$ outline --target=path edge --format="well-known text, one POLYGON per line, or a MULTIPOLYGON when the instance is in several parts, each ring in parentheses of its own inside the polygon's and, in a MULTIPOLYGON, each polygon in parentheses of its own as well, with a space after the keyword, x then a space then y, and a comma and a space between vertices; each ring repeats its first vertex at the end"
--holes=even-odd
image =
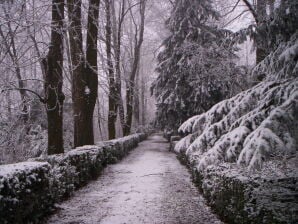
POLYGON ((107 165, 116 163, 124 157, 142 141, 147 138, 147 134, 143 133, 138 133, 121 138, 108 141, 99 142, 94 145, 79 147, 66 153, 49 156, 45 158, 35 158, 25 162, 5 165, 0 165, 0 223, 40 223, 44 218, 55 210, 55 204, 71 196, 75 190, 85 185, 90 181, 96 179, 107 165))

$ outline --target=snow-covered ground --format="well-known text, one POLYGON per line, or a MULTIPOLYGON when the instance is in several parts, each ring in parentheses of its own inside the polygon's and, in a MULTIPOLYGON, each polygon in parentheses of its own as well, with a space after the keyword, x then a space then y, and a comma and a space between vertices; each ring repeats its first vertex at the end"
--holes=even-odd
POLYGON ((215 223, 221 223, 217 217, 213 214, 203 198, 199 193, 191 181, 191 177, 186 168, 179 163, 175 155, 168 151, 169 144, 159 135, 153 135, 143 142, 127 157, 117 164, 108 166, 100 177, 75 193, 75 195, 68 200, 58 205, 58 211, 48 219, 48 223, 82 223, 90 224, 94 223, 109 224, 147 224, 160 224, 165 223, 170 224, 215 223))

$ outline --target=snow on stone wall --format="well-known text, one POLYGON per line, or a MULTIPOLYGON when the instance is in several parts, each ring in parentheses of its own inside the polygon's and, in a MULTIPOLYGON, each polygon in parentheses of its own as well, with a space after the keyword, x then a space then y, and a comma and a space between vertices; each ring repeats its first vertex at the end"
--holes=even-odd
POLYGON ((228 223, 234 224, 265 223, 286 223, 290 224, 298 222, 298 203, 297 198, 298 180, 297 176, 298 170, 297 166, 298 162, 298 157, 293 157, 286 162, 282 161, 271 161, 264 164, 263 169, 259 170, 250 171, 244 167, 240 167, 232 163, 221 163, 217 165, 212 165, 208 166, 204 173, 197 170, 189 161, 184 153, 179 153, 178 157, 180 161, 189 167, 192 173, 193 181, 206 199, 209 205, 222 220, 228 223))
POLYGON ((114 163, 128 154, 129 151, 136 147, 138 143, 146 138, 146 134, 136 134, 125 137, 105 142, 99 142, 95 145, 79 147, 73 150, 63 154, 53 155, 43 159, 39 158, 33 159, 31 161, 0 166, 0 223, 19 223, 36 222, 51 211, 55 203, 70 195, 77 188, 82 186, 92 179, 97 177, 102 169, 108 164, 114 163))

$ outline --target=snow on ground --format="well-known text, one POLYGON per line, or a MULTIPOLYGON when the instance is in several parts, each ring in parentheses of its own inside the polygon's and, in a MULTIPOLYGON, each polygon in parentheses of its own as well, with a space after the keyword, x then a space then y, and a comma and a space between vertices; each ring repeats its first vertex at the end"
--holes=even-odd
POLYGON ((159 135, 153 135, 143 142, 127 157, 117 164, 109 166, 104 170, 102 175, 95 181, 76 192, 74 196, 68 200, 58 205, 58 211, 48 219, 48 223, 71 223, 90 224, 94 223, 107 224, 147 224, 160 224, 165 223, 170 224, 215 223, 221 223, 206 204, 205 200, 199 193, 191 181, 191 177, 186 168, 179 163, 175 155, 168 151, 169 144, 159 135))

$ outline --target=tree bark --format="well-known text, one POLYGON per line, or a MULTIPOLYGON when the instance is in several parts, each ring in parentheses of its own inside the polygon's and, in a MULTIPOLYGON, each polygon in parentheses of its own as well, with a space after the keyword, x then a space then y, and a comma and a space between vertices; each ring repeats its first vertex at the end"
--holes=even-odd
POLYGON ((135 127, 138 127, 140 124, 140 76, 140 65, 139 63, 136 76, 135 80, 136 86, 134 93, 134 108, 133 112, 134 116, 134 123, 135 127))
POLYGON ((121 53, 121 43, 122 29, 125 16, 125 9, 126 7, 125 0, 122 0, 120 3, 119 16, 117 22, 116 20, 116 16, 115 9, 114 0, 113 1, 112 8, 111 8, 113 27, 113 33, 112 31, 113 39, 113 43, 115 58, 115 80, 116 102, 116 106, 115 111, 118 112, 122 129, 122 131, 125 125, 125 115, 123 103, 121 90, 122 86, 121 75, 120 63, 121 53))
POLYGON ((141 124, 144 126, 146 122, 145 119, 146 108, 145 95, 145 84, 144 77, 142 74, 141 81, 141 102, 140 100, 141 104, 141 124))
POLYGON ((83 56, 82 36, 81 15, 81 0, 67 0, 68 14, 70 29, 68 30, 69 34, 70 52, 71 57, 72 75, 71 79, 72 81, 72 96, 74 127, 74 146, 76 147, 80 145, 79 143, 80 133, 81 132, 80 127, 80 122, 82 119, 82 115, 80 109, 83 102, 81 96, 84 92, 84 85, 82 77, 82 73, 84 57, 83 56))
POLYGON ((51 37, 51 41, 48 54, 46 58, 43 62, 45 70, 45 81, 44 86, 47 110, 48 128, 48 154, 50 155, 64 152, 63 143, 63 107, 64 95, 62 91, 63 79, 62 72, 63 74, 63 35, 64 5, 64 0, 52 0, 52 22, 51 37))
POLYGON ((269 6, 269 15, 270 15, 274 12, 274 8, 275 0, 267 0, 267 2, 269 6))
POLYGON ((97 46, 98 26, 99 8, 100 0, 90 0, 89 4, 88 15, 87 41, 86 46, 86 59, 87 61, 85 69, 85 78, 86 86, 89 87, 89 95, 85 92, 84 96, 85 102, 84 100, 85 105, 82 109, 86 110, 84 114, 83 125, 85 125, 85 129, 82 129, 83 131, 80 144, 78 145, 87 145, 94 144, 93 120, 93 116, 98 92, 98 77, 97 54, 97 46))
POLYGON ((110 0, 105 0, 106 12, 106 43, 107 65, 108 70, 109 88, 109 97, 108 95, 109 106, 108 111, 109 109, 108 116, 108 129, 109 139, 114 139, 116 136, 116 131, 115 124, 117 116, 116 105, 116 89, 115 82, 114 69, 113 67, 111 47, 112 39, 111 17, 111 4, 110 0))
POLYGON ((23 123, 27 123, 29 119, 29 114, 27 105, 27 101, 26 103, 28 97, 25 90, 25 84, 22 79, 20 65, 18 60, 18 56, 17 51, 15 44, 15 40, 14 33, 11 27, 10 18, 8 13, 4 7, 3 8, 5 13, 5 17, 7 20, 8 29, 8 33, 7 38, 0 27, 0 35, 3 39, 4 45, 13 63, 15 72, 17 79, 18 83, 18 87, 20 95, 22 108, 21 110, 21 114, 20 118, 23 123), (9 40, 6 39, 9 38, 9 40))
POLYGON ((97 95, 98 89, 97 66, 97 44, 98 22, 99 7, 100 1, 98 0, 90 0, 89 4, 86 47, 86 59, 84 56, 83 48, 82 29, 81 20, 82 22, 81 9, 81 0, 68 0, 69 21, 71 25, 69 32, 72 67, 72 94, 74 117, 74 145, 75 147, 94 144, 93 120, 93 116, 97 95))
MULTIPOLYGON (((135 86, 135 80, 139 63, 140 57, 141 48, 143 40, 144 31, 145 13, 146 0, 141 0, 140 5, 140 12, 141 20, 140 29, 138 34, 139 38, 135 38, 134 57, 131 71, 128 82, 127 81, 126 92, 126 109, 127 109, 125 126, 123 132, 124 136, 130 135, 132 122, 133 108, 133 102, 135 86)), ((137 34, 138 29, 136 26, 136 36, 137 34)))
MULTIPOLYGON (((244 4, 245 3, 249 10, 252 14, 255 20, 257 26, 259 26, 267 19, 266 8, 266 0, 256 0, 256 5, 254 6, 247 0, 243 0, 244 4)), ((256 64, 257 64, 263 60, 267 55, 268 54, 264 46, 262 46, 261 39, 262 38, 258 38, 256 41, 255 39, 257 48, 256 51, 256 64)))
MULTIPOLYGON (((266 7, 266 0, 257 0, 256 10, 258 19, 257 22, 257 26, 261 25, 263 23, 267 20, 266 7)), ((257 64, 261 62, 267 55, 268 54, 266 50, 264 45, 260 39, 258 42, 257 40, 256 58, 256 62, 257 64)))

